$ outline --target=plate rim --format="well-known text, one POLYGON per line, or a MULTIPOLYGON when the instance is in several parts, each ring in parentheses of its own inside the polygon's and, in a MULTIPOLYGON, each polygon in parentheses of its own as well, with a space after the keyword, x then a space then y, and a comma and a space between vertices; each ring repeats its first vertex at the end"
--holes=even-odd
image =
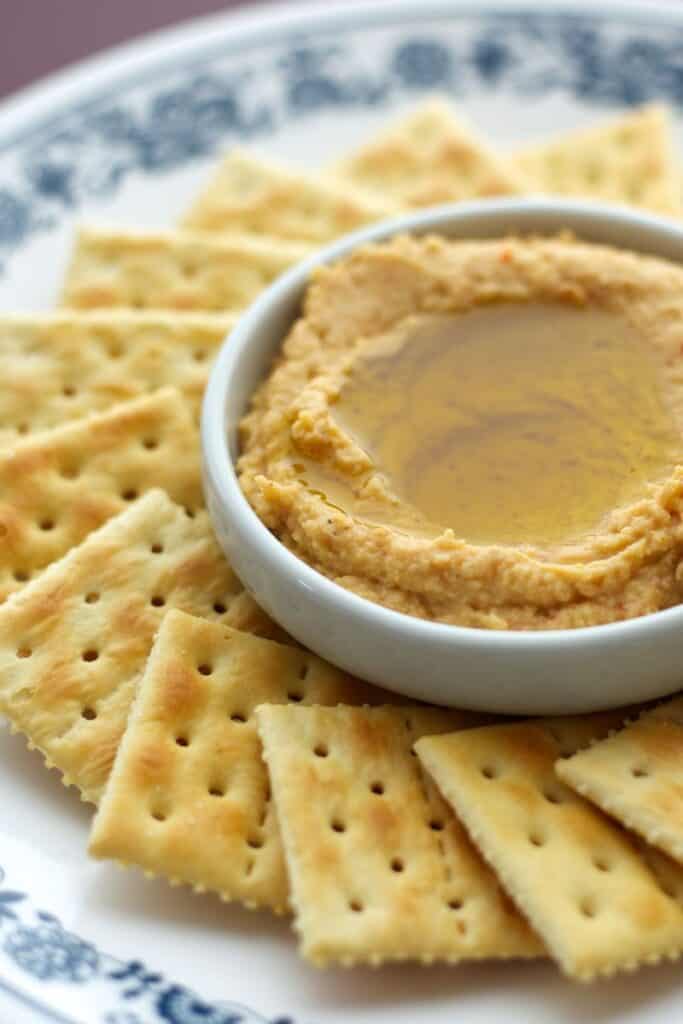
POLYGON ((215 47, 228 56, 218 36, 255 46, 278 40, 278 32, 294 38, 302 25, 310 25, 313 32, 332 31, 333 25, 370 27, 398 14, 402 23, 427 19, 493 15, 514 12, 524 15, 577 15, 584 13, 606 22, 625 17, 633 25, 642 20, 650 27, 653 20, 683 25, 683 8, 677 0, 603 0, 598 11, 593 0, 444 0, 421 0, 419 8, 410 0, 354 0, 350 7, 347 0, 296 0, 292 3, 268 0, 249 7, 246 12, 230 10, 183 20, 171 26, 143 34, 131 40, 102 50, 90 57, 69 63, 63 68, 44 76, 0 101, 0 155, 39 126, 35 124, 11 135, 13 124, 41 114, 45 117, 75 94, 88 90, 87 103, 95 103, 100 97, 91 91, 106 80, 112 87, 112 79, 124 75, 127 82, 145 65, 154 51, 167 50, 166 56, 157 58, 138 79, 140 84, 157 76, 172 63, 173 55, 194 49, 215 34, 215 47), (259 38, 266 31, 268 39, 259 38))

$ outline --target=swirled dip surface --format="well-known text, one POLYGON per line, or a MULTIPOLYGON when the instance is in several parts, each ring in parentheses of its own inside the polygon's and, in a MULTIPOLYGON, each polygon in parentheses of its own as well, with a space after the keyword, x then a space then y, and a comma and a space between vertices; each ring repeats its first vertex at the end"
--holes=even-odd
POLYGON ((555 239, 470 242, 403 238, 359 250, 337 265, 319 271, 310 284, 301 313, 242 425, 241 485, 258 514, 288 547, 319 571, 365 597, 405 613, 444 622, 491 628, 542 629, 606 623, 666 607, 683 600, 681 503, 683 495, 683 270, 671 264, 614 249, 555 239))

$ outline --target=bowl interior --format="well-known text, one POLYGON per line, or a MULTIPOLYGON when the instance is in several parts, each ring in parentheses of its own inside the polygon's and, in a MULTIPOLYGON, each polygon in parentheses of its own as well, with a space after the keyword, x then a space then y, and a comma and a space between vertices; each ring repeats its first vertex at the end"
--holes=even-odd
POLYGON ((552 234, 568 229, 585 241, 630 249, 639 253, 683 263, 683 228, 664 219, 636 212, 626 207, 539 198, 518 200, 508 199, 446 205, 384 222, 356 232, 323 249, 284 275, 261 295, 240 320, 233 332, 219 370, 225 385, 225 419, 230 457, 235 460, 238 450, 237 428, 257 384, 262 380, 301 308, 301 302, 311 274, 316 267, 336 261, 362 245, 384 241, 401 234, 425 235, 433 233, 456 239, 481 239, 502 237, 507 235, 552 234))

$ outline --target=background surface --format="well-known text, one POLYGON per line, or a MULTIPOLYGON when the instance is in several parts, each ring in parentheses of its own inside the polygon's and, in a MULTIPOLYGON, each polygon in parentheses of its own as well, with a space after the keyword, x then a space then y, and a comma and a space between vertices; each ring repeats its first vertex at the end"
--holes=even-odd
POLYGON ((0 98, 67 64, 94 55, 97 51, 129 40, 136 36, 197 16, 247 6, 248 0, 131 0, 0 0, 0 98))

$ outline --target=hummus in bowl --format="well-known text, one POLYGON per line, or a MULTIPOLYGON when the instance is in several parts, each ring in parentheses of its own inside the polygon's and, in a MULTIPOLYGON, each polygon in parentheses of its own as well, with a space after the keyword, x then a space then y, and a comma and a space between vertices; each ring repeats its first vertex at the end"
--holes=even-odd
POLYGON ((241 423, 240 486, 262 522, 298 558, 342 587, 387 608, 432 622, 484 629, 536 631, 603 625, 673 607, 683 600, 683 267, 652 256, 563 236, 459 240, 429 235, 402 235, 355 248, 338 262, 317 268, 306 289, 301 310, 241 423))

